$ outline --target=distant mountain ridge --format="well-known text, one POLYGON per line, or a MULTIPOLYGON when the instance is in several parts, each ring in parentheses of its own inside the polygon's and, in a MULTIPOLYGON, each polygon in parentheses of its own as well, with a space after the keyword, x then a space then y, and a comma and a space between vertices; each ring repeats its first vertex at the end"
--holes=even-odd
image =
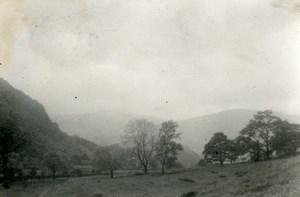
MULTIPOLYGON (((162 120, 153 117, 147 116, 121 111, 106 111, 108 112, 88 113, 71 115, 59 116, 54 116, 53 119, 59 124, 61 129, 65 131, 71 135, 77 135, 87 139, 94 142, 99 145, 108 145, 116 143, 121 143, 122 139, 123 132, 126 125, 130 120, 135 119, 144 118, 153 122, 158 126, 161 124, 162 120)), ((192 150, 187 146, 184 145, 184 151, 179 153, 178 161, 185 167, 190 167, 194 165, 199 161, 200 157, 197 153, 192 150)))
MULTIPOLYGON (((198 117, 187 119, 177 121, 179 125, 178 131, 183 134, 181 136, 181 141, 184 146, 188 147, 199 155, 201 155, 204 146, 213 135, 213 133, 220 131, 225 133, 230 138, 234 138, 238 135, 240 130, 245 126, 257 111, 258 110, 240 109, 232 109, 198 117)), ((155 122, 158 125, 163 121, 158 118, 143 116, 127 112, 122 112, 114 111, 109 113, 104 112, 85 114, 79 114, 63 116, 58 116, 54 117, 54 120, 59 123, 60 127, 69 134, 75 134, 86 138, 99 144, 106 144, 117 143, 121 141, 121 137, 125 126, 129 120, 139 118, 145 118, 155 122)), ((289 115, 279 112, 275 112, 273 113, 283 119, 286 119, 291 122, 300 123, 300 115, 289 115)))
POLYGON ((123 111, 118 111, 113 110, 107 111, 94 113, 72 114, 65 115, 53 116, 53 120, 59 124, 61 129, 71 135, 77 135, 85 138, 94 142, 98 144, 104 145, 108 145, 120 142, 123 134, 124 127, 130 120, 140 118, 144 118, 158 124, 162 121, 153 117, 141 115, 123 111))
MULTIPOLYGON (((77 154, 86 154, 91 155, 98 145, 107 145, 121 142, 121 138, 125 126, 131 119, 144 118, 154 122, 157 126, 163 121, 158 118, 131 113, 123 111, 110 111, 94 113, 77 114, 73 114, 56 116, 51 119, 42 105, 37 101, 31 98, 21 91, 14 88, 7 82, 0 78, 0 107, 4 107, 8 108, 24 120, 25 123, 24 128, 28 130, 35 131, 37 135, 35 142, 36 149, 34 154, 42 156, 47 151, 59 151, 62 155, 77 154), (78 135, 79 137, 68 136, 70 135, 78 135), (69 134, 62 132, 62 130, 69 134)), ((245 126, 257 111, 245 109, 234 109, 220 112, 199 117, 177 121, 179 125, 178 131, 182 133, 181 138, 181 142, 186 149, 179 154, 179 161, 185 166, 191 166, 198 162, 204 146, 214 133, 220 131, 225 133, 230 138, 236 137, 241 129, 245 126)), ((279 112, 273 112, 278 116, 283 119, 293 123, 300 123, 300 115, 289 115, 279 112)))

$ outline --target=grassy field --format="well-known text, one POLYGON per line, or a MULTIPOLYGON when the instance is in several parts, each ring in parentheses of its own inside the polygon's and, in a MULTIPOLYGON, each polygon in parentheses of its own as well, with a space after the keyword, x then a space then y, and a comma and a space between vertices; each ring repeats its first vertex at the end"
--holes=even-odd
POLYGON ((86 197, 115 196, 174 196, 206 196, 210 197, 229 196, 259 196, 274 197, 278 196, 287 197, 291 196, 300 197, 300 156, 292 158, 282 159, 252 163, 235 164, 222 167, 218 166, 207 166, 185 171, 179 171, 172 174, 162 175, 155 173, 146 176, 144 175, 125 177, 118 177, 111 179, 105 176, 98 176, 75 178, 53 180, 45 180, 28 184, 17 183, 8 190, 0 190, 0 197, 32 197, 37 196, 41 197, 54 196, 86 197))

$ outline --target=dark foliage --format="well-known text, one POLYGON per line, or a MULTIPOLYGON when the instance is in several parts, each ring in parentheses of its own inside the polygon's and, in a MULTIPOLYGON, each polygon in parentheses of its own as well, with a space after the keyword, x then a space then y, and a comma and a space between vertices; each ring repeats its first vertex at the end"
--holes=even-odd
POLYGON ((253 117, 245 128, 241 130, 240 134, 251 139, 251 145, 255 146, 259 146, 256 144, 259 143, 262 145, 264 153, 266 159, 269 159, 271 154, 272 154, 271 143, 271 139, 277 127, 279 122, 281 121, 279 117, 274 116, 272 111, 270 110, 266 110, 264 111, 260 111, 256 114, 253 117))
POLYGON ((218 132, 214 134, 214 135, 210 140, 205 146, 204 149, 203 154, 205 158, 206 162, 210 163, 216 161, 220 162, 221 165, 223 165, 224 161, 229 159, 230 160, 234 159, 233 154, 236 154, 232 152, 233 150, 233 144, 232 146, 233 141, 229 140, 225 134, 221 132, 218 132))

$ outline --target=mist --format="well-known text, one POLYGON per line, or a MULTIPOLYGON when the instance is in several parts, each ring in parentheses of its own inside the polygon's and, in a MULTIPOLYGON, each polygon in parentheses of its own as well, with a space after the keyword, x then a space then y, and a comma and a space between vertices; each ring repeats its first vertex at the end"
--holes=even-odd
POLYGON ((296 1, 224 1, 166 1, 162 2, 146 1, 64 1, 54 0, 50 2, 34 0, 1 2, 6 21, 1 20, 1 56, 0 76, 42 103, 50 115, 86 113, 111 110, 126 111, 162 118, 184 119, 228 109, 242 108, 259 110, 268 109, 293 114, 300 113, 300 91, 299 74, 300 74, 298 53, 300 49, 299 29, 300 25, 298 5, 296 1))

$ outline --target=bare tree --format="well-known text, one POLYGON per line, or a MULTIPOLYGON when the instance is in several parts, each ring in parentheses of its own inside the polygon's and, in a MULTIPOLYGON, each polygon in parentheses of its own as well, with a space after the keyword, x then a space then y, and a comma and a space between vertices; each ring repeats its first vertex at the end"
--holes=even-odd
POLYGON ((150 161, 151 161, 155 146, 157 133, 157 130, 154 124, 145 119, 137 119, 135 120, 131 120, 126 127, 124 131, 125 132, 124 139, 125 143, 127 143, 131 144, 134 148, 134 152, 141 165, 142 165, 144 169, 144 173, 147 174, 148 172, 148 166, 150 161))

